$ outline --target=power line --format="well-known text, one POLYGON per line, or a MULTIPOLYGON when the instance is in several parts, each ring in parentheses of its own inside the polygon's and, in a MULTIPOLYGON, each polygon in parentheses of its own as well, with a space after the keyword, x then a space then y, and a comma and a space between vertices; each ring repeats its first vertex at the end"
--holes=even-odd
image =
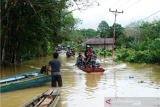
POLYGON ((131 0, 128 0, 128 1, 124 3, 124 4, 117 8, 117 9, 123 6, 131 0))
MULTIPOLYGON (((127 9, 138 3, 140 0, 136 2, 130 6, 124 9, 127 9)), ((117 8, 119 8, 123 6, 131 0, 128 0, 128 1, 119 7, 117 8)), ((111 8, 118 4, 121 0, 120 0, 115 4, 111 7, 111 8)), ((102 17, 101 21, 103 18, 104 18, 107 13, 102 17)), ((111 16, 111 15, 106 19, 108 20, 111 16)), ((93 39, 97 37, 100 35, 96 36, 93 38, 93 39)), ((89 39, 89 41, 90 41, 90 40, 89 39)))
MULTIPOLYGON (((133 27, 135 26, 131 27, 129 28, 143 28, 156 25, 156 24, 159 25, 160 23, 160 22, 155 22, 157 23, 153 23, 146 26, 140 27, 133 27)), ((158 28, 159 28, 159 27, 158 26, 158 28)))
MULTIPOLYGON (((121 0, 120 0, 112 6, 111 7, 111 8, 118 4, 121 0)), ((102 17, 101 21, 103 19, 108 12, 102 17)), ((108 19, 107 20, 112 16, 110 15, 108 19)))
POLYGON ((121 0, 118 1, 118 2, 111 7, 112 8, 120 2, 121 0))
POLYGON ((126 8, 124 10, 129 8, 138 3, 140 0, 138 0, 138 1, 126 8))
MULTIPOLYGON (((118 2, 114 4, 111 8, 118 4, 121 0, 118 1, 118 2)), ((108 12, 101 18, 102 21, 103 19, 108 12)), ((111 16, 111 15, 106 19, 107 21, 111 16)))
MULTIPOLYGON (((121 0, 118 1, 118 2, 114 4, 111 8, 118 4, 121 0)), ((103 19, 108 12, 102 17, 101 21, 103 19)), ((108 20, 110 17, 107 19, 108 20)))
POLYGON ((144 20, 158 13, 159 11, 160 13, 160 10, 155 13, 143 19, 144 20))

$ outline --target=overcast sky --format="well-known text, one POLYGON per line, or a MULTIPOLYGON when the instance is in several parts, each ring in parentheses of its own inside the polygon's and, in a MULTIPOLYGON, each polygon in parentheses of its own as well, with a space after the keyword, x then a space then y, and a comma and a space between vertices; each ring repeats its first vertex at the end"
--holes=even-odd
POLYGON ((123 14, 120 14, 117 16, 116 23, 120 24, 124 27, 128 24, 135 21, 144 19, 145 18, 150 21, 154 19, 155 18, 160 18, 160 0, 98 0, 98 1, 100 4, 100 6, 94 6, 94 8, 90 8, 85 11, 82 12, 78 11, 74 11, 73 13, 74 17, 76 17, 80 18, 83 22, 82 24, 78 25, 78 28, 84 28, 89 29, 87 28, 92 28, 96 30, 99 24, 102 20, 106 21, 109 25, 109 26, 113 25, 115 18, 114 14, 111 12, 109 12, 109 8, 111 8, 112 11, 115 11, 117 8, 117 11, 121 12, 122 10, 124 11, 123 14), (158 13, 150 17, 148 19, 147 17, 155 13, 158 12, 158 13))

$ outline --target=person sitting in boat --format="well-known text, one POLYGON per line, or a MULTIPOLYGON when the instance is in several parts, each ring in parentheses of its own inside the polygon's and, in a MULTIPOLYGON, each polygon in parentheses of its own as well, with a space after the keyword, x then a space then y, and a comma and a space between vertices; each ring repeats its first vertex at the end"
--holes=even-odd
POLYGON ((55 48, 55 51, 58 52, 58 48, 55 48))
POLYGON ((69 51, 67 51, 66 54, 67 57, 70 57, 71 55, 69 51))
POLYGON ((87 53, 88 55, 89 47, 91 46, 87 45, 86 48, 84 55, 85 55, 85 59, 86 61, 88 57, 87 53))
POLYGON ((90 54, 85 62, 84 60, 84 67, 87 68, 85 67, 90 67, 90 65, 91 59, 90 54))
POLYGON ((91 48, 88 50, 87 56, 89 56, 91 54, 96 54, 94 50, 93 52, 93 47, 89 47, 91 48))
POLYGON ((95 67, 98 68, 101 66, 100 62, 101 61, 97 59, 97 55, 94 56, 95 62, 95 67))
POLYGON ((78 58, 77 56, 77 61, 75 65, 79 66, 77 67, 82 67, 83 65, 83 57, 80 52, 78 58))
POLYGON ((46 73, 47 69, 47 68, 46 64, 44 64, 41 69, 40 72, 41 73, 46 73))
POLYGON ((89 57, 88 66, 88 67, 93 68, 95 68, 95 61, 94 56, 97 55, 92 53, 87 57, 89 57))
POLYGON ((72 48, 72 54, 74 57, 75 53, 75 52, 72 48))
POLYGON ((73 52, 72 54, 73 49, 71 47, 70 51, 69 51, 72 56, 73 56, 73 52))

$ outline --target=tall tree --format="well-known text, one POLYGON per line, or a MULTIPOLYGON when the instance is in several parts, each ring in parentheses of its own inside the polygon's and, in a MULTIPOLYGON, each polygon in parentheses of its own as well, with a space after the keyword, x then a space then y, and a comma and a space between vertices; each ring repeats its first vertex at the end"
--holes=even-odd
POLYGON ((90 29, 80 29, 81 34, 86 38, 94 38, 96 35, 96 31, 94 29, 88 28, 90 29))
POLYGON ((97 30, 97 34, 99 34, 101 38, 108 37, 109 31, 109 26, 107 22, 105 21, 101 21, 101 22, 98 26, 97 30), (107 36, 106 37, 106 35, 107 35, 107 36))
MULTIPOLYGON (((115 33, 115 40, 119 37, 123 35, 123 32, 124 28, 120 25, 122 24, 116 24, 115 33)), ((109 34, 109 36, 107 36, 112 38, 113 37, 114 27, 114 23, 111 27, 110 25, 109 34)))

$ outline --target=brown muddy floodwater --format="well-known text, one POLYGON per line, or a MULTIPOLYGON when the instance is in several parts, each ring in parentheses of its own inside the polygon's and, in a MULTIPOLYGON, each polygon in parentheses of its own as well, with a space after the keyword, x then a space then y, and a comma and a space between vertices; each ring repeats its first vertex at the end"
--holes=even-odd
MULTIPOLYGON (((160 66, 158 65, 139 64, 127 63, 113 63, 110 57, 105 58, 99 56, 98 59, 100 59, 102 67, 105 69, 105 73, 86 73, 80 70, 76 66, 72 66, 76 63, 77 54, 76 52, 76 57, 72 57, 68 58, 66 57, 65 53, 60 53, 59 58, 57 58, 61 61, 62 67, 61 65, 61 70, 63 85, 63 87, 56 87, 62 89, 60 98, 57 107, 104 107, 104 98, 107 97, 160 97, 160 66), (152 81, 156 83, 137 83, 142 80, 148 82, 152 81), (129 76, 134 76, 134 78, 130 79, 129 76)), ((51 87, 51 82, 42 86, 26 89, 7 92, 1 93, 0 103, 1 107, 17 107, 21 105, 27 101, 51 87)), ((40 71, 41 66, 48 63, 54 57, 50 56, 45 57, 39 57, 34 60, 30 60, 19 64, 14 65, 11 67, 1 67, 1 79, 6 77, 20 74, 33 71, 40 71)))

